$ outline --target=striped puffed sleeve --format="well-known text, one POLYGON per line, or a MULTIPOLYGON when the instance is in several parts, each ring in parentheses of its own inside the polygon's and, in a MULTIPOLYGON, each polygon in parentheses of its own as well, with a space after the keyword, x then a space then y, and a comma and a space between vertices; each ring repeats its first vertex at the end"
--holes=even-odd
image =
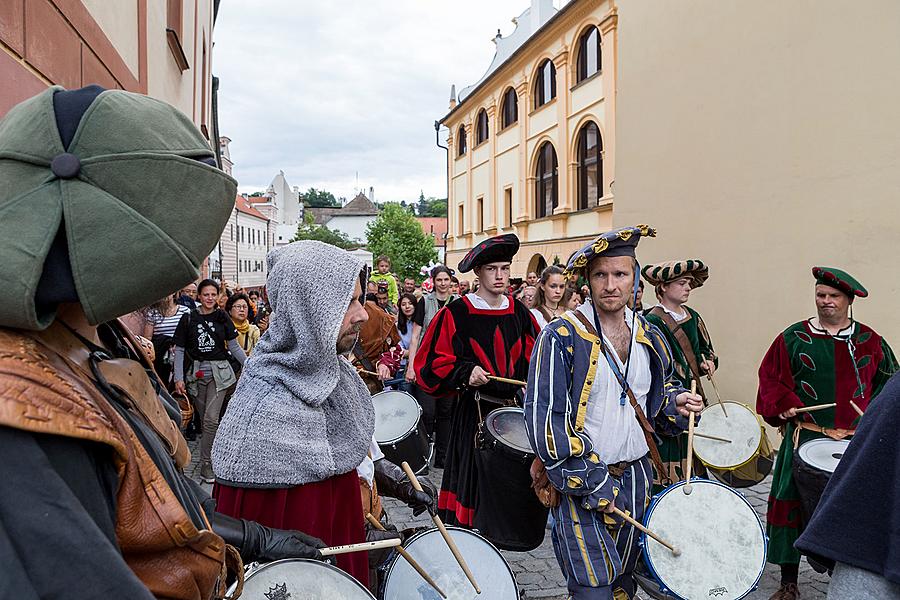
MULTIPOLYGON (((661 406, 655 417, 654 424, 655 432, 659 435, 671 437, 684 432, 688 427, 688 420, 677 411, 676 396, 687 391, 674 374, 674 358, 665 337, 657 327, 651 324, 646 330, 655 349, 660 358, 662 371, 664 379, 664 398, 661 406)), ((695 415, 695 423, 699 422, 701 416, 695 415)))
POLYGON ((564 494, 581 497, 580 504, 587 510, 602 508, 615 499, 618 489, 613 479, 609 477, 606 465, 593 450, 590 438, 582 432, 576 431, 570 420, 577 412, 578 399, 573 399, 569 392, 572 381, 572 366, 563 341, 553 327, 545 327, 538 336, 531 358, 524 406, 527 434, 533 449, 544 464, 551 483, 564 494))

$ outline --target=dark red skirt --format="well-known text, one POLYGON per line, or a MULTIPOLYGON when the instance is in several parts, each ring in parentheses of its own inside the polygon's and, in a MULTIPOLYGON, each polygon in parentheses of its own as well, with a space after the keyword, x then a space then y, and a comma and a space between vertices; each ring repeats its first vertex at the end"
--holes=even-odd
MULTIPOLYGON (((232 517, 253 520, 270 527, 299 530, 321 539, 329 546, 346 545, 365 541, 364 519, 358 473, 354 470, 323 481, 287 488, 264 489, 235 487, 219 484, 214 485, 213 495, 217 501, 217 510, 232 517)), ((336 556, 337 566, 344 570, 364 585, 368 587, 368 556, 364 551, 336 556)))

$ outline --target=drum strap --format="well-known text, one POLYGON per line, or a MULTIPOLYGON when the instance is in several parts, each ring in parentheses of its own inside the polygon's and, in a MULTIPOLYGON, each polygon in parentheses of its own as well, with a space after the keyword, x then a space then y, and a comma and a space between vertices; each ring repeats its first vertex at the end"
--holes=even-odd
MULTIPOLYGON (((647 418, 637 401, 630 387, 625 385, 622 379, 622 374, 618 370, 614 372, 620 383, 627 392, 627 396, 643 433, 648 447, 653 465, 662 481, 668 471, 664 467, 656 442, 653 436, 655 431, 652 425, 647 418)), ((581 312, 577 311, 572 311, 589 333, 597 337, 600 341, 600 346, 603 353, 608 358, 608 350, 600 337, 598 336, 594 327, 581 312)), ((663 481, 667 485, 674 482, 670 480, 668 482, 663 481)))
POLYGON ((805 422, 797 423, 793 436, 793 444, 795 451, 799 446, 799 434, 801 429, 812 431, 822 434, 834 440, 841 440, 847 437, 854 435, 856 429, 827 428, 814 424, 805 422))
MULTIPOLYGON (((697 384, 698 391, 705 401, 706 396, 701 385, 701 375, 696 356, 687 335, 683 330, 682 325, 687 319, 681 323, 676 322, 667 312, 657 305, 649 313, 661 319, 678 343, 679 347, 687 362, 693 377, 697 384)), ((689 318, 692 318, 689 313, 689 318)))

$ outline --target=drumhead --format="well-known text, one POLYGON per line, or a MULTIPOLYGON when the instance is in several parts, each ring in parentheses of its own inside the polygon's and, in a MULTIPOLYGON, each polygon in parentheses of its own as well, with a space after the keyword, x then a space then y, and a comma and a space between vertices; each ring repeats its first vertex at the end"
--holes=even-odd
POLYGON ((485 419, 485 425, 490 434, 501 443, 523 453, 534 454, 526 433, 523 408, 514 407, 505 407, 493 410, 485 419))
POLYGON ((833 473, 846 450, 849 445, 849 440, 834 440, 826 438, 807 441, 808 442, 802 443, 798 451, 799 456, 805 463, 828 473, 833 473))
MULTIPOLYGON (((350 600, 374 600, 374 596, 367 589, 345 572, 327 563, 305 559, 286 559, 260 565, 249 570, 245 576, 244 589, 240 600, 270 600, 310 598, 338 598, 350 600)), ((234 590, 235 586, 228 590, 229 596, 234 590)))
MULTIPOLYGON (((484 538, 471 530, 448 526, 447 529, 470 568, 481 590, 481 595, 477 593, 454 558, 438 530, 434 529, 421 532, 408 539, 404 546, 409 553, 424 569, 447 595, 449 600, 518 600, 519 596, 515 578, 508 564, 497 549, 484 538)), ((441 599, 435 590, 402 558, 398 556, 388 570, 385 580, 383 600, 406 600, 441 599)))
POLYGON ((693 490, 690 496, 683 493, 684 482, 680 482, 664 490, 653 499, 646 515, 645 526, 677 547, 682 553, 677 557, 656 541, 646 536, 642 536, 645 563, 664 590, 682 599, 713 598, 720 600, 736 600, 745 597, 757 586, 765 565, 767 542, 764 527, 751 505, 737 492, 718 482, 696 479, 691 481, 693 490))
POLYGON ((759 452, 763 433, 762 426, 755 412, 745 405, 737 402, 724 402, 727 418, 721 405, 712 404, 703 410, 696 426, 695 432, 732 440, 730 443, 695 436, 693 443, 694 454, 707 466, 717 469, 734 469, 746 464, 755 458, 759 452))
POLYGON ((388 444, 406 437, 416 426, 420 418, 421 408, 413 396, 405 392, 397 390, 388 390, 373 395, 372 400, 375 411, 375 439, 380 444, 388 444))

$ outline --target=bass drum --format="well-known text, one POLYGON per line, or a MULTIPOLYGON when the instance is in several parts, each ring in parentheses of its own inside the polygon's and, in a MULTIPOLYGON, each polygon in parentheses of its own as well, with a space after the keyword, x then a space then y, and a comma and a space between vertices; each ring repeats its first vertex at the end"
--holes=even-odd
POLYGON ((810 440, 800 445, 799 449, 794 452, 792 469, 794 482, 801 500, 802 524, 803 529, 808 524, 833 473, 850 444, 850 440, 835 440, 828 438, 810 440))
MULTIPOLYGON (((474 589, 450 551, 439 531, 434 529, 419 532, 406 540, 404 547, 447 595, 450 600, 519 600, 519 593, 515 577, 509 565, 497 549, 487 540, 473 531, 452 526, 447 526, 448 531, 471 570, 481 590, 480 596, 474 589)), ((397 556, 387 570, 381 598, 385 600, 441 600, 440 595, 401 557, 397 556)))
MULTIPOLYGON (((347 573, 327 563, 305 559, 285 559, 263 564, 255 563, 250 565, 245 573, 243 592, 238 597, 242 600, 325 599, 360 600, 374 600, 375 598, 369 591, 347 573)), ((232 585, 225 598, 235 598, 236 585, 232 585)))
POLYGON ((763 481, 771 471, 774 464, 774 450, 769 440, 762 422, 758 415, 746 405, 735 402, 724 402, 727 412, 727 418, 722 407, 717 404, 713 404, 703 410, 695 431, 731 440, 731 444, 706 438, 695 437, 694 450, 696 456, 706 467, 710 475, 729 486, 739 488, 751 487, 763 481))
POLYGON ((430 459, 430 447, 427 435, 421 420, 422 409, 414 397, 406 392, 395 390, 388 390, 373 395, 372 400, 375 411, 375 439, 387 459, 398 465, 406 461, 417 475, 428 466, 430 459))

